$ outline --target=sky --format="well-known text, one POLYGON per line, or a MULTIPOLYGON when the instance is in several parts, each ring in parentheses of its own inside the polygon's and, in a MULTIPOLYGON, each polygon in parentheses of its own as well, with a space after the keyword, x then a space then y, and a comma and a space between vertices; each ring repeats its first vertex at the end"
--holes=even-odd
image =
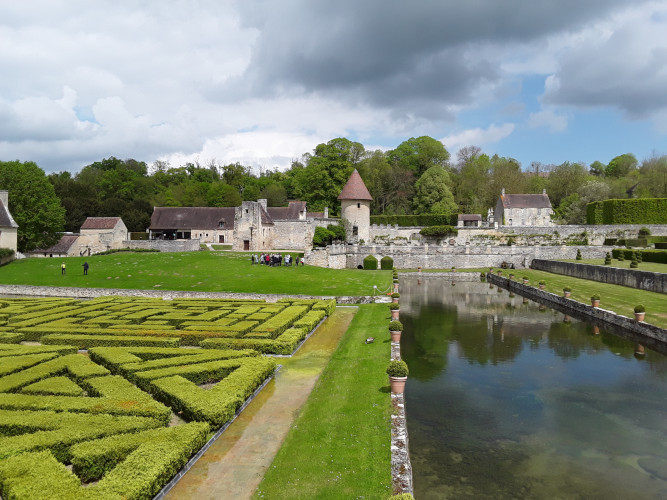
POLYGON ((667 1, 633 0, 399 0, 213 0, 209 1, 87 0, 0 1, 0 161, 34 161, 47 172, 74 171, 107 157, 131 158, 151 164, 160 159, 175 167, 191 162, 225 164, 239 162, 257 169, 284 169, 319 144, 341 136, 362 143, 367 150, 392 149, 411 137, 428 136, 441 140, 454 159, 459 148, 475 145, 487 153, 516 158, 527 170, 532 163, 609 162, 614 156, 631 152, 640 160, 667 153, 667 1))

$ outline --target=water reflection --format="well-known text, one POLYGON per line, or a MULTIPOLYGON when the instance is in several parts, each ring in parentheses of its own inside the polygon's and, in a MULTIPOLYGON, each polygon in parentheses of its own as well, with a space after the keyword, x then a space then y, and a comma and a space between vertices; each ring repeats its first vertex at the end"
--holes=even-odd
POLYGON ((459 283, 454 287, 444 280, 424 279, 421 284, 408 280, 401 283, 401 319, 405 327, 402 339, 402 353, 410 368, 410 378, 405 392, 416 498, 667 498, 667 451, 665 442, 667 399, 667 357, 633 341, 615 336, 601 328, 538 305, 481 283, 459 283))

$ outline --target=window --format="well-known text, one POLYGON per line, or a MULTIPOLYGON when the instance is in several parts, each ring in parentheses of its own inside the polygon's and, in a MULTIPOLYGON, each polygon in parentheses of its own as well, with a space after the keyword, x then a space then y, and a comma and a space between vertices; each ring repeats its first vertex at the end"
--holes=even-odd
POLYGON ((245 209, 245 213, 248 214, 249 210, 247 209, 245 209))
POLYGON ((353 236, 357 236, 358 234, 358 228, 357 226, 353 226, 352 231, 353 236))
POLYGON ((357 203, 357 207, 358 209, 362 206, 361 205, 360 203, 357 203))
POLYGON ((224 228, 224 223, 225 222, 221 221, 219 223, 219 228, 224 228))

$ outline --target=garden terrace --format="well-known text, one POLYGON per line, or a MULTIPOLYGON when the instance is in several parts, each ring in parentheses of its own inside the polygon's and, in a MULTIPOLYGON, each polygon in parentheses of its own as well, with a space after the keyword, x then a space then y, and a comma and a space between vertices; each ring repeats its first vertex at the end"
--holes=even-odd
POLYGON ((103 297, 87 301, 68 299, 0 299, 0 343, 13 343, 27 341, 40 342, 45 345, 73 345, 82 350, 100 346, 143 346, 165 348, 184 346, 197 346, 216 349, 254 349, 262 353, 289 355, 310 332, 335 309, 335 300, 310 300, 282 299, 275 303, 267 303, 261 300, 183 299, 169 301, 145 298, 103 297))

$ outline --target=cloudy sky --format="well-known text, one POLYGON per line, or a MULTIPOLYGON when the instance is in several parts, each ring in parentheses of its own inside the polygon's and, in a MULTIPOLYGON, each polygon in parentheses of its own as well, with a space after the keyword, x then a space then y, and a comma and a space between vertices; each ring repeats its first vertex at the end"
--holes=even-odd
POLYGON ((240 163, 267 168, 284 168, 320 143, 341 136, 360 142, 370 149, 391 149, 410 137, 425 135, 441 140, 453 155, 462 146, 477 145, 486 152, 515 157, 527 168, 533 160, 545 163, 608 161, 616 155, 632 151, 640 160, 655 153, 667 155, 667 1, 617 0, 337 0, 149 1, 9 0, 0 2, 0 160, 35 160, 45 171, 75 170, 108 156, 153 162, 161 158, 176 167, 186 161, 240 163))

